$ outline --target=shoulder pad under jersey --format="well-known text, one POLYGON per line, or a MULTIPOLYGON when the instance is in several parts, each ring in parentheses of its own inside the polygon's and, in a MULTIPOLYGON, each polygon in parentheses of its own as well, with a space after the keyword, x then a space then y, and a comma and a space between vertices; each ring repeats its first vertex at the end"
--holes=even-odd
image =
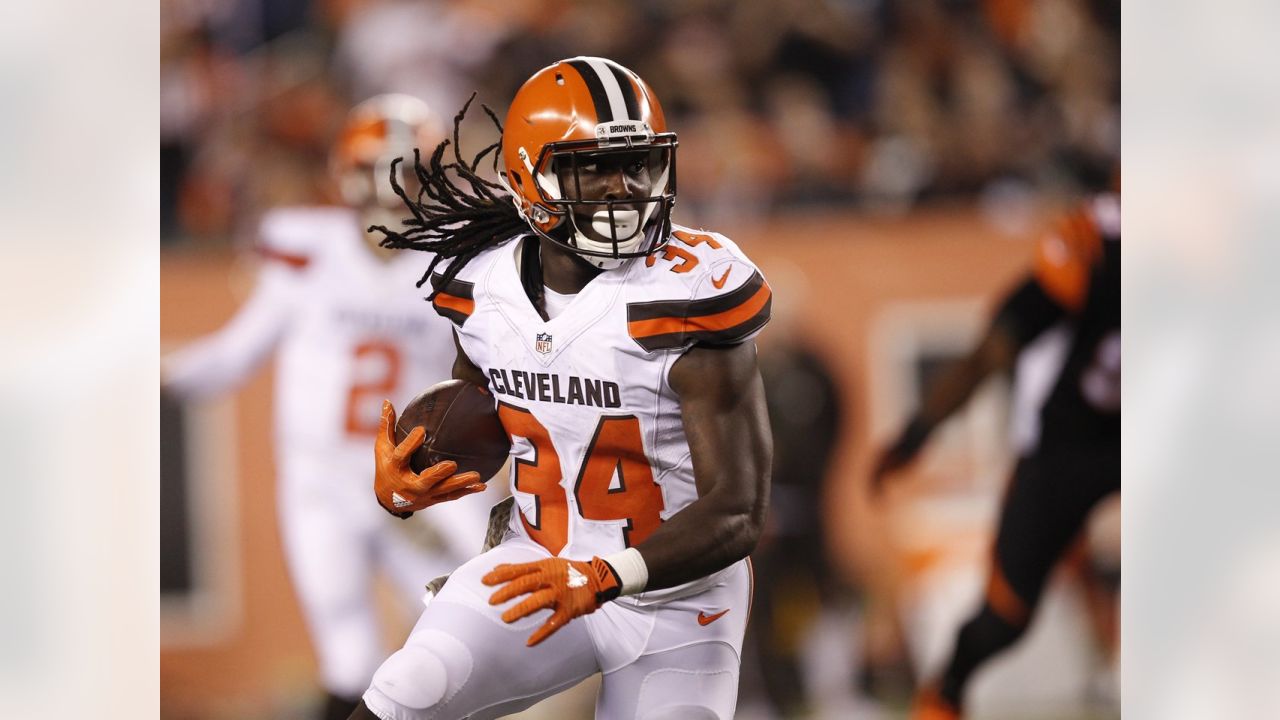
POLYGON ((771 290, 760 271, 730 239, 717 233, 677 227, 668 246, 645 259, 639 273, 643 281, 635 286, 640 291, 629 293, 627 315, 629 335, 646 351, 688 347, 696 344, 718 346, 737 344, 753 338, 770 319, 771 290))
POLYGON ((478 281, 499 257, 507 257, 510 251, 509 244, 519 240, 508 240, 496 244, 485 249, 462 265, 455 276, 446 281, 445 277, 452 264, 457 262, 456 258, 442 260, 431 273, 430 284, 436 294, 431 303, 436 312, 461 327, 475 310, 475 288, 478 281))
POLYGON ((343 236, 350 235, 357 226, 354 213, 345 207, 285 207, 273 209, 264 214, 260 223, 256 249, 265 259, 282 262, 296 269, 303 269, 327 250, 349 239, 343 236))

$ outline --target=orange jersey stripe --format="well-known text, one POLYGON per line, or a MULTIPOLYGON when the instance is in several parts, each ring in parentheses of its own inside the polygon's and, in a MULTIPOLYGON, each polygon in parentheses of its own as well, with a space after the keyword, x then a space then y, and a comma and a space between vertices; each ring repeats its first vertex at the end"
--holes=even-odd
POLYGON ((640 338, 659 335, 726 330, 750 319, 758 313, 771 298, 771 291, 767 281, 749 298, 738 306, 715 314, 691 317, 667 317, 633 321, 628 323, 629 334, 634 338, 640 338))
POLYGON ((1026 605, 1009 584, 997 560, 993 565, 985 594, 987 603, 997 615, 1012 625, 1020 626, 1026 623, 1029 615, 1029 610, 1026 605))
POLYGON ((256 250, 263 258, 285 264, 295 269, 302 269, 307 267, 310 262, 310 258, 306 255, 290 253, 267 246, 263 245, 257 245, 256 250))
POLYGON ((475 304, 473 299, 462 298, 442 292, 438 292, 433 301, 436 306, 453 310, 463 314, 469 317, 474 311, 475 304))

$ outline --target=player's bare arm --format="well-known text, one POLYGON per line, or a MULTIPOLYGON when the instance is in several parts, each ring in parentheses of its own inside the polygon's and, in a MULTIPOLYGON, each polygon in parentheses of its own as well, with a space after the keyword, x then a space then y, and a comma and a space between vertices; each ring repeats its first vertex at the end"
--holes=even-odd
POLYGON ((672 366, 668 380, 681 399, 683 423, 691 451, 698 499, 673 516, 638 547, 650 574, 646 589, 666 588, 707 575, 747 556, 754 549, 763 527, 768 503, 772 447, 763 387, 758 370, 755 344, 749 342, 726 348, 694 347, 672 366))
POLYGON ((889 477, 912 463, 934 429, 965 404, 980 385, 992 374, 1011 370, 1020 346, 1002 322, 993 322, 980 342, 969 354, 949 367, 926 389, 919 410, 899 434, 894 442, 879 453, 872 474, 872 490, 877 493, 882 490, 889 477))
POLYGON ((1010 371, 1018 351, 1016 341, 1000 324, 993 324, 981 341, 969 354, 953 365, 931 386, 917 414, 917 419, 927 428, 934 428, 966 403, 977 388, 991 375, 1010 371))
POLYGON ((872 471, 872 491, 881 491, 889 477, 912 463, 934 429, 966 404, 978 387, 991 375, 1011 372, 1019 353, 1038 336, 1066 314, 1067 310, 1052 297, 1035 277, 1028 277, 1002 301, 982 339, 966 356, 946 369, 926 390, 919 409, 893 443, 880 452, 872 471))

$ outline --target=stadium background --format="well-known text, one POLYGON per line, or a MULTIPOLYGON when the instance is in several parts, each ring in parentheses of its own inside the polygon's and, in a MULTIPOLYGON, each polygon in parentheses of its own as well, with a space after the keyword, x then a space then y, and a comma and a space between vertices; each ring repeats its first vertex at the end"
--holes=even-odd
MULTIPOLYGON (((522 78, 553 59, 576 54, 606 55, 636 70, 655 87, 680 138, 678 222, 718 230, 738 240, 769 276, 779 298, 778 318, 760 343, 800 342, 814 349, 831 371, 843 413, 835 456, 819 497, 834 572, 848 585, 848 598, 824 610, 800 587, 794 607, 802 619, 819 619, 806 641, 810 682, 826 717, 897 717, 912 675, 927 671, 951 642, 951 630, 977 598, 996 504, 1011 457, 1007 387, 994 382, 936 441, 909 481, 876 506, 865 495, 869 455, 913 408, 921 377, 975 336, 991 303, 1028 264, 1033 239, 1049 217, 1073 201, 1115 162, 1119 131, 1118 3, 1099 0, 676 2, 452 1, 167 0, 161 4, 161 333, 166 348, 216 328, 230 316, 252 282, 252 227, 263 209, 281 204, 329 202, 325 169, 328 144, 348 105, 378 92, 419 94, 448 118, 473 90, 500 114, 522 78)), ((313 660, 281 558, 276 534, 269 420, 269 371, 230 401, 192 410, 197 468, 180 487, 162 477, 162 512, 190 520, 179 536, 162 535, 161 711, 166 718, 304 717, 314 699, 313 660), (169 567, 186 567, 186 580, 165 584, 169 567)), ((980 718, 1116 717, 1078 585, 1061 579, 1026 645, 993 665, 975 685, 974 708, 980 718)), ((767 716, 745 669, 742 716, 767 716)), ((479 147, 494 131, 478 118, 464 128, 463 146, 479 147)), ((1097 552, 1115 544, 1104 517, 1095 531, 1097 552)))

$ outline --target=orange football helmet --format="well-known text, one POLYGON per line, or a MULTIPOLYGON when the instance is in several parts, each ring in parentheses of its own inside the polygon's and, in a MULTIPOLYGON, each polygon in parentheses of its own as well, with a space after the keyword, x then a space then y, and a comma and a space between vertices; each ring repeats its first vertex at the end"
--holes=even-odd
POLYGON ((331 152, 330 168, 344 202, 356 208, 378 207, 390 210, 403 208, 389 181, 391 162, 400 156, 407 161, 397 166, 397 182, 405 188, 404 166, 412 167, 413 148, 418 148, 428 156, 444 137, 443 125, 438 117, 423 100, 405 94, 385 94, 366 99, 351 110, 331 152))
POLYGON ((612 61, 596 57, 577 57, 559 61, 537 72, 517 92, 506 115, 501 149, 505 171, 502 178, 514 197, 517 208, 536 233, 574 251, 602 270, 617 267, 627 258, 644 256, 665 245, 670 231, 670 215, 676 196, 675 166, 676 134, 668 131, 661 107, 651 87, 633 72, 612 61), (642 186, 649 188, 647 197, 588 197, 583 194, 579 171, 602 162, 622 162, 644 174, 642 186))

